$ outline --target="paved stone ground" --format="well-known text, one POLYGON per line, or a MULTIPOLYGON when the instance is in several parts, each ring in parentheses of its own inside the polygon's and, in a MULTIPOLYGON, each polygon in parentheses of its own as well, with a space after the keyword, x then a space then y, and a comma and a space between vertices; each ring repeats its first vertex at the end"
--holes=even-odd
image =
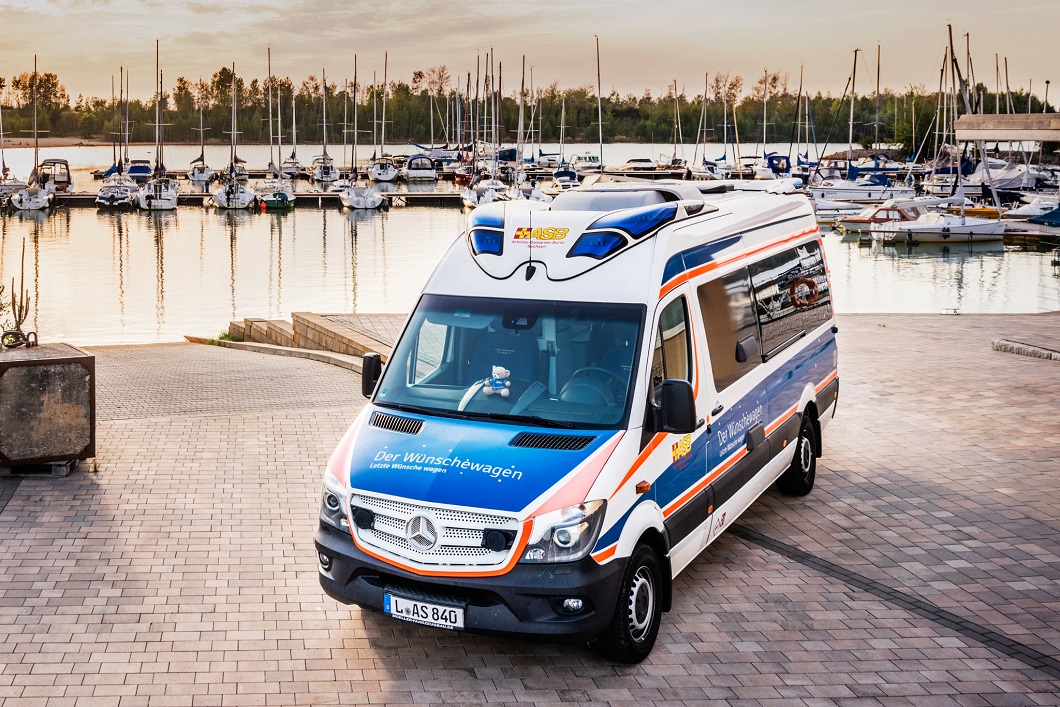
POLYGON ((407 318, 405 314, 333 314, 324 316, 324 318, 344 325, 374 340, 384 344, 382 353, 389 353, 389 349, 397 339, 407 318))
POLYGON ((1046 345, 1060 333, 1060 316, 866 316, 841 317, 842 383, 839 414, 828 431, 816 489, 802 500, 768 493, 677 580, 675 603, 653 655, 639 666, 611 666, 584 646, 534 644, 428 629, 338 605, 319 591, 312 546, 322 465, 361 404, 357 375, 319 363, 195 345, 96 348, 99 391, 98 471, 78 470, 66 479, 32 475, 2 489, 9 502, 0 514, 0 706, 63 705, 510 704, 774 705, 1060 705, 1060 364, 990 350, 990 339, 1002 337, 1046 345))

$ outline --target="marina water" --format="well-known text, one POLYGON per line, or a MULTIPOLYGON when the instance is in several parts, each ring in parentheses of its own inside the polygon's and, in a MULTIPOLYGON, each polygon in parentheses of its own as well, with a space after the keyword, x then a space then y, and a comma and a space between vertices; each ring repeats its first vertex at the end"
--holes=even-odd
MULTIPOLYGON (((438 259, 463 230, 465 212, 456 207, 398 205, 388 211, 345 211, 340 208, 302 205, 287 213, 228 212, 185 205, 170 213, 100 212, 92 208, 61 208, 51 214, 24 212, 0 215, 0 280, 8 289, 19 276, 21 251, 25 241, 25 280, 32 302, 27 328, 38 331, 41 341, 63 341, 83 345, 180 341, 184 335, 215 337, 231 320, 252 317, 288 319, 292 311, 330 312, 409 312, 438 259)), ((827 231, 823 238, 833 281, 834 299, 838 312, 1033 312, 1060 309, 1060 279, 1049 254, 996 245, 967 246, 859 247, 857 241, 827 231)), ((109 164, 110 148, 51 148, 72 161, 77 192, 99 189, 87 170, 109 164)), ((611 164, 619 147, 635 156, 650 156, 649 146, 605 146, 605 160, 611 164)), ((451 189, 451 183, 439 183, 437 189, 451 189)))

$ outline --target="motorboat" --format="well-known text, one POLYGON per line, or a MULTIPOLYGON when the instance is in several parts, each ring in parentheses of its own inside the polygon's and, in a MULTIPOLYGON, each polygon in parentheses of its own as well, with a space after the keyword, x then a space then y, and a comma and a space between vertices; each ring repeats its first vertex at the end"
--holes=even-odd
MULTIPOLYGON (((836 229, 851 233, 869 233, 872 225, 893 222, 913 221, 921 215, 937 209, 932 207, 945 206, 960 202, 963 198, 942 199, 930 197, 917 197, 912 199, 889 199, 878 205, 870 205, 855 213, 839 216, 835 222, 836 229)), ((852 202, 845 202, 856 206, 852 202)))
POLYGON ((562 162, 558 168, 553 173, 553 187, 560 191, 565 191, 573 188, 579 186, 579 179, 577 171, 567 162, 562 162))
POLYGON ((586 152, 571 156, 570 165, 580 174, 600 172, 602 168, 602 164, 599 155, 586 152))
POLYGON ((913 188, 902 185, 892 185, 882 174, 866 174, 853 181, 841 179, 827 179, 816 185, 810 186, 809 191, 810 196, 815 200, 819 199, 839 201, 868 202, 879 202, 889 199, 910 199, 917 196, 913 188))
POLYGON ((266 180, 260 185, 258 198, 267 210, 287 209, 294 206, 296 197, 291 181, 281 177, 266 180))
POLYGON ((854 202, 823 200, 812 200, 818 224, 826 225, 835 223, 842 218, 855 216, 865 210, 862 204, 854 202))
POLYGON ((537 185, 536 180, 524 180, 519 183, 511 186, 505 192, 508 199, 515 200, 522 199, 544 203, 552 203, 553 197, 543 192, 537 185))
POLYGON ((495 178, 485 178, 474 182, 461 192, 461 198, 464 205, 472 208, 499 200, 505 200, 506 184, 495 178))
POLYGON ((312 180, 319 182, 332 182, 338 180, 340 176, 339 170, 334 164, 333 159, 325 153, 314 157, 311 166, 312 180))
POLYGON ((135 200, 139 185, 125 174, 117 172, 104 179, 103 185, 100 189, 95 200, 97 207, 114 209, 131 208, 136 204, 135 200))
POLYGON ((368 178, 374 181, 390 182, 396 180, 398 175, 398 171, 392 159, 388 157, 380 157, 372 160, 367 170, 368 178))
POLYGON ((986 219, 932 211, 922 214, 912 221, 893 221, 870 225, 870 231, 873 239, 885 242, 949 243, 961 243, 1003 240, 1006 227, 1005 221, 998 219, 986 219))
POLYGON ((340 201, 344 207, 352 209, 374 209, 380 207, 383 202, 383 196, 370 186, 366 187, 354 184, 338 194, 340 201))
POLYGON ((211 193, 211 199, 218 208, 225 209, 244 209, 251 208, 256 203, 257 197, 254 191, 245 184, 227 175, 216 190, 211 193))
POLYGON ((150 180, 137 191, 136 198, 139 208, 154 211, 172 210, 176 208, 180 191, 179 184, 175 178, 164 176, 159 176, 150 180))
POLYGON ((64 159, 50 158, 42 161, 36 168, 37 178, 37 183, 41 185, 48 184, 52 186, 54 193, 68 193, 73 191, 73 182, 68 161, 64 159))
POLYGON ((149 160, 131 160, 128 165, 125 171, 128 177, 132 179, 139 184, 144 183, 153 177, 154 170, 149 160))
POLYGON ((206 184, 213 180, 214 176, 214 172, 205 162, 201 156, 200 158, 191 164, 191 168, 186 174, 188 180, 198 184, 206 184))
POLYGON ((23 211, 38 211, 48 209, 53 205, 55 198, 55 191, 51 184, 40 185, 32 184, 27 187, 11 194, 9 198, 9 203, 13 208, 23 211))
POLYGON ((437 170, 432 159, 427 154, 415 154, 408 157, 401 171, 402 177, 407 181, 436 181, 438 177, 437 170))
POLYGON ((1004 212, 1003 217, 1011 219, 1025 219, 1044 215, 1058 208, 1060 204, 1060 199, 1056 196, 1034 196, 1029 202, 1023 203, 1004 212))

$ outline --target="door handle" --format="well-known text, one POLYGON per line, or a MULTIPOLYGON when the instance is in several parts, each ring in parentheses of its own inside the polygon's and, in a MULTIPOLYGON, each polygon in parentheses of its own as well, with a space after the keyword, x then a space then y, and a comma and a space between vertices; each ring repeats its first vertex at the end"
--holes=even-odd
POLYGON ((715 417, 723 411, 725 406, 720 403, 711 411, 711 417, 715 417))

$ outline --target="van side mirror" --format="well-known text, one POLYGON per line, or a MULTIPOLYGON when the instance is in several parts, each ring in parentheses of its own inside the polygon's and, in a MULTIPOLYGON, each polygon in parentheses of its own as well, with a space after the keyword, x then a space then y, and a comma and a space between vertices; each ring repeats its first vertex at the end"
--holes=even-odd
POLYGON ((735 358, 737 363, 744 363, 759 355, 759 350, 758 343, 754 335, 747 335, 739 340, 736 345, 736 349, 735 358))
POLYGON ((662 384, 660 409, 661 415, 661 430, 668 433, 687 434, 694 432, 697 428, 696 408, 693 389, 689 381, 678 379, 667 379, 662 384))
POLYGON ((379 353, 367 353, 363 355, 362 364, 362 395, 367 398, 371 398, 382 372, 382 361, 379 353))

